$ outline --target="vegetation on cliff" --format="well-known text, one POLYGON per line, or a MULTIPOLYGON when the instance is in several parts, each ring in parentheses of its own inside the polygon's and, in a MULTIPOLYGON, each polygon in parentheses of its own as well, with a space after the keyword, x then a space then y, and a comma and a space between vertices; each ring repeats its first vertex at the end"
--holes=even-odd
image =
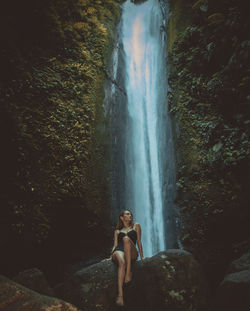
POLYGON ((1 100, 1 139, 2 145, 1 160, 1 207, 0 211, 2 260, 9 262, 10 258, 19 255, 20 265, 27 265, 36 256, 41 256, 41 252, 35 252, 50 246, 52 252, 48 256, 58 253, 57 257, 72 258, 75 252, 86 247, 90 253, 106 243, 106 234, 103 220, 108 218, 109 191, 106 178, 108 157, 108 131, 102 111, 103 85, 108 57, 111 50, 114 29, 120 13, 119 2, 114 0, 54 0, 38 1, 24 0, 4 3, 1 9, 1 35, 2 39, 0 88, 1 100), (100 232, 100 239, 95 239, 94 232, 100 232))
POLYGON ((185 248, 191 250, 203 263, 209 273, 215 269, 213 276, 215 280, 219 280, 230 259, 243 253, 250 245, 250 238, 249 223, 250 219, 249 202, 249 158, 250 152, 249 133, 250 117, 249 113, 250 95, 250 39, 249 34, 250 24, 245 1, 226 0, 222 1, 205 0, 193 1, 182 1, 171 1, 173 14, 170 20, 170 27, 180 33, 169 33, 169 60, 171 68, 170 83, 172 90, 169 96, 170 108, 174 121, 178 168, 178 203, 182 217, 181 239, 185 248))

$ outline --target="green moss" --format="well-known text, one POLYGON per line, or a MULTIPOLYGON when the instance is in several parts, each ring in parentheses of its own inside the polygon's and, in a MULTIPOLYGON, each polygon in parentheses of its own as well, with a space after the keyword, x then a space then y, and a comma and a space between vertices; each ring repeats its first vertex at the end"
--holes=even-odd
POLYGON ((171 51, 178 34, 179 33, 185 29, 190 22, 191 15, 189 14, 190 10, 190 1, 178 0, 175 1, 171 0, 169 2, 171 14, 167 30, 168 46, 168 50, 171 51))
MULTIPOLYGON (((91 251, 95 244, 87 235, 94 231, 103 229, 103 216, 108 222, 109 198, 109 191, 106 178, 108 166, 102 163, 109 163, 109 129, 102 110, 104 94, 103 88, 105 76, 106 65, 111 52, 115 26, 119 18, 120 8, 118 1, 112 0, 95 0, 63 1, 53 0, 39 5, 33 2, 27 7, 23 17, 36 34, 26 31, 22 46, 20 45, 18 31, 23 32, 22 27, 16 28, 8 21, 19 18, 18 11, 9 11, 6 17, 6 27, 13 32, 12 40, 16 44, 6 44, 2 52, 2 61, 7 64, 5 75, 4 66, 1 77, 1 93, 3 114, 1 118, 10 118, 10 124, 14 124, 10 138, 17 149, 14 164, 8 160, 6 165, 14 167, 12 176, 8 176, 8 185, 2 198, 2 203, 5 207, 2 215, 8 215, 8 223, 10 223, 13 236, 33 245, 50 243, 66 227, 80 227, 81 229, 72 229, 71 239, 80 239, 79 234, 85 235, 84 242, 88 244, 91 251), (36 23, 32 16, 41 18, 44 23, 36 23), (27 235, 31 237, 29 243, 26 239, 27 235), (81 223, 75 226, 78 218, 81 223), (57 221, 61 216, 61 224, 57 221)), ((105 229, 102 236, 105 240, 105 229)), ((72 243, 68 241, 68 246, 72 243)))
POLYGON ((172 290, 168 293, 171 298, 178 301, 179 302, 183 302, 184 298, 181 293, 173 290, 172 290))
POLYGON ((173 117, 174 139, 177 152, 178 176, 178 203, 181 212, 183 225, 182 236, 184 247, 195 253, 204 265, 211 278, 210 268, 226 264, 232 258, 227 254, 233 254, 233 249, 240 241, 244 241, 249 234, 247 222, 242 220, 250 218, 248 207, 249 195, 245 190, 245 184, 249 184, 249 177, 244 171, 249 168, 247 161, 250 152, 249 137, 249 132, 247 128, 248 116, 246 109, 248 95, 250 91, 248 81, 249 50, 247 36, 244 30, 249 24, 240 5, 234 1, 230 4, 232 7, 209 2, 209 11, 205 13, 197 8, 199 3, 190 11, 181 10, 182 2, 171 3, 173 28, 177 25, 175 32, 170 33, 169 52, 170 74, 169 81, 172 91, 169 95, 169 106, 173 117), (237 232, 232 232, 231 227, 237 227, 237 232), (191 14, 189 21, 185 14, 191 14), (187 24, 177 21, 183 19, 187 24), (247 50, 243 53, 242 47, 247 50))

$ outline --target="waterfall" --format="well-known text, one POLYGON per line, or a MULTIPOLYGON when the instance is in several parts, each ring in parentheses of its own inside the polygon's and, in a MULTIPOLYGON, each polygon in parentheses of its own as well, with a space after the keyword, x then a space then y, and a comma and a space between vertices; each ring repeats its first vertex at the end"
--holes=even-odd
POLYGON ((121 89, 115 89, 114 85, 107 86, 105 102, 112 110, 111 115, 113 126, 113 173, 112 177, 113 183, 113 201, 115 210, 128 209, 134 213, 135 221, 141 223, 142 233, 142 242, 145 256, 151 256, 160 251, 173 246, 175 242, 175 231, 174 200, 176 195, 175 184, 175 160, 174 156, 171 123, 167 107, 167 94, 168 86, 167 81, 165 23, 167 8, 164 1, 150 0, 137 5, 130 1, 126 1, 122 6, 122 16, 117 33, 117 42, 113 54, 111 70, 114 79, 121 89), (122 88, 125 94, 120 94, 122 88))

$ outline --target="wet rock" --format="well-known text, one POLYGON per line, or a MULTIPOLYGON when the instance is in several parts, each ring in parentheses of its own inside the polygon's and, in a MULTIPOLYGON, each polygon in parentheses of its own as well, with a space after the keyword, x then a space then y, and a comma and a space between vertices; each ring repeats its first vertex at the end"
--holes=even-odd
POLYGON ((131 2, 133 2, 135 4, 140 4, 147 1, 148 0, 131 0, 131 2))
POLYGON ((50 287, 45 277, 44 273, 40 270, 36 268, 25 270, 16 275, 12 280, 20 284, 41 294, 47 295, 49 296, 53 296, 53 291, 50 287))
POLYGON ((77 308, 71 304, 66 302, 59 299, 41 295, 19 284, 12 281, 6 277, 0 276, 0 311, 47 311, 51 310, 60 311, 81 311, 77 308))
POLYGON ((227 275, 222 282, 219 289, 217 293, 216 310, 239 311, 246 311, 250 310, 250 270, 245 270, 243 271, 237 272, 227 275))
MULTIPOLYGON (((169 250, 164 252, 161 252, 151 258, 136 262, 133 271, 133 280, 129 286, 124 288, 124 296, 126 308, 131 311, 136 310, 142 310, 146 311, 155 310, 184 310, 206 310, 206 285, 198 264, 190 253, 182 250, 169 250)), ((102 262, 83 269, 79 271, 68 281, 56 288, 56 295, 73 303, 84 310, 95 310, 99 308, 104 311, 109 311, 115 309, 114 303, 116 295, 117 272, 115 265, 111 262, 102 262)))

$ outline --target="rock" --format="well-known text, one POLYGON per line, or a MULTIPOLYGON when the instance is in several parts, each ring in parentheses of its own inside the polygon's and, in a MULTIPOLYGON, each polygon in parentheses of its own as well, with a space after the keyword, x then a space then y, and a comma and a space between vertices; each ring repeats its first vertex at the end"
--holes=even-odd
POLYGON ((247 253, 243 255, 238 259, 234 261, 230 264, 228 272, 231 273, 237 272, 245 270, 250 270, 250 252, 247 253))
POLYGON ((228 274, 224 279, 221 284, 217 293, 216 306, 216 310, 239 311, 246 311, 250 310, 250 270, 245 270, 239 272, 228 274))
POLYGON ((246 310, 250 310, 250 252, 248 252, 236 260, 235 260, 230 264, 228 269, 228 273, 220 285, 216 295, 215 309, 219 311, 224 310, 224 309, 228 311, 232 310, 242 311, 246 310))
MULTIPOLYGON (((155 310, 187 311, 188 310, 206 310, 206 286, 199 265, 190 253, 182 250, 170 250, 160 253, 148 259, 142 261, 138 261, 134 264, 133 275, 133 280, 130 286, 124 289, 125 304, 130 311, 137 310, 142 310, 146 311, 155 310)), ((73 303, 84 310, 90 311, 99 309, 103 311, 110 311, 115 308, 114 303, 117 291, 116 287, 117 279, 116 266, 111 262, 101 262, 76 272, 70 280, 56 288, 56 295, 73 303)))
POLYGON ((133 2, 135 4, 140 4, 147 1, 148 0, 131 0, 131 2, 133 2))
POLYGON ((44 295, 53 296, 53 291, 50 287, 47 281, 43 272, 36 268, 31 269, 25 270, 21 272, 16 276, 12 278, 12 280, 20 284, 24 285, 24 286, 37 292, 44 295))
POLYGON ((51 310, 60 311, 81 311, 77 308, 71 304, 66 302, 59 299, 41 295, 19 284, 12 281, 5 277, 0 276, 0 311, 47 311, 51 310))
POLYGON ((225 22, 225 15, 221 13, 215 13, 211 15, 208 18, 209 22, 213 24, 220 24, 224 22, 225 22))

